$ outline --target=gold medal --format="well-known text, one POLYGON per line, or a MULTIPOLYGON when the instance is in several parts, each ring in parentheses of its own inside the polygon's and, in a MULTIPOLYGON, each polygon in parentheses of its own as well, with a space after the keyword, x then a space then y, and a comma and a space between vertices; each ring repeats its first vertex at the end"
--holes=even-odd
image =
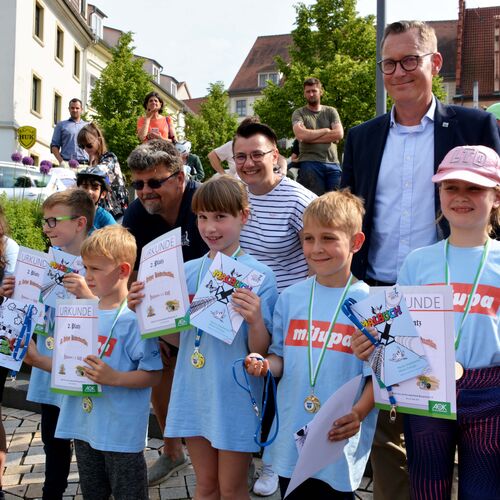
POLYGON ((55 345, 54 338, 55 337, 49 336, 47 338, 46 336, 45 344, 46 348, 50 350, 53 350, 55 345))
POLYGON ((320 410, 321 405, 320 400, 313 394, 312 394, 305 398, 304 403, 304 409, 309 413, 315 413, 320 410))
POLYGON ((93 403, 91 398, 86 396, 87 397, 83 397, 82 402, 82 406, 83 410, 87 413, 89 413, 92 411, 93 407, 93 403))
POLYGON ((456 360, 455 365, 455 379, 458 380, 462 377, 464 373, 464 369, 462 365, 458 362, 456 360))
POLYGON ((199 369, 203 368, 203 367, 205 363, 205 359, 202 353, 197 349, 196 348, 191 356, 191 363, 194 368, 199 369))

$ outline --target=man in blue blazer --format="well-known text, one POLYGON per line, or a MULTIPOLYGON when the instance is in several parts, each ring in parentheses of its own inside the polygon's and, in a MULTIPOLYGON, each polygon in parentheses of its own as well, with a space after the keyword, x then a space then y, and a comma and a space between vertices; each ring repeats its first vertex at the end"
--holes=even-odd
MULTIPOLYGON (((383 74, 385 88, 395 103, 390 112, 353 128, 349 131, 345 146, 341 187, 350 187, 353 193, 364 198, 366 211, 363 226, 366 239, 361 251, 355 254, 352 267, 355 276, 373 285, 394 284, 405 256, 413 249, 432 244, 448 235, 446 221, 435 224, 439 208, 439 196, 431 178, 446 153, 454 147, 461 145, 486 145, 500 153, 500 139, 493 115, 479 110, 441 104, 432 93, 432 78, 439 73, 443 60, 437 49, 437 40, 434 30, 423 21, 402 21, 387 25, 381 47, 382 60, 377 63, 383 74)), ((372 452, 372 464, 374 471, 374 499, 409 499, 404 450, 400 448, 399 459, 395 452, 403 426, 387 424, 389 415, 381 411, 372 452)), ((402 424, 401 416, 397 423, 402 424)))

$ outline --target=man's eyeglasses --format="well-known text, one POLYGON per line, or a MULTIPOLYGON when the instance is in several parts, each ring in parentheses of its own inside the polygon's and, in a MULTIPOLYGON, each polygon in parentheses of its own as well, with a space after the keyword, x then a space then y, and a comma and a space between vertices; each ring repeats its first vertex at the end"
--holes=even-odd
POLYGON ((404 71, 410 72, 416 70, 422 58, 435 53, 433 52, 425 54, 421 55, 409 55, 399 60, 387 59, 381 60, 377 62, 377 64, 383 74, 389 75, 393 74, 396 70, 398 62, 404 71))
POLYGON ((143 190, 146 183, 150 189, 158 189, 167 181, 171 178, 175 176, 180 172, 178 171, 163 179, 159 179, 151 178, 146 181, 140 180, 132 181, 131 186, 136 190, 143 190))
POLYGON ((258 162, 262 161, 265 155, 273 152, 274 150, 275 149, 265 152, 255 151, 250 153, 250 154, 239 153, 233 156, 234 161, 238 165, 243 165, 246 161, 249 156, 251 158, 253 162, 258 162))
POLYGON ((57 222, 61 221, 70 220, 74 220, 79 218, 82 216, 77 215, 75 216, 65 216, 55 217, 43 218, 44 224, 47 224, 49 228, 53 228, 57 226, 57 222))

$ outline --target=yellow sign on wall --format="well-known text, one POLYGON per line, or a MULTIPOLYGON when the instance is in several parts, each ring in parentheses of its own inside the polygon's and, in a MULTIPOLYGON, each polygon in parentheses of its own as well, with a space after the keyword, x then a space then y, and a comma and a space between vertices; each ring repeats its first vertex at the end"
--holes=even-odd
POLYGON ((35 145, 36 141, 36 128, 29 126, 24 126, 19 128, 17 132, 18 134, 18 141, 23 148, 29 149, 35 145))

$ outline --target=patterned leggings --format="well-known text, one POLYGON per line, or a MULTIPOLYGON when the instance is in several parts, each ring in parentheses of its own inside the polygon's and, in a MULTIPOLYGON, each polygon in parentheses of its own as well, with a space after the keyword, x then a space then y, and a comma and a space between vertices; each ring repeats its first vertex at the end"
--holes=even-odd
POLYGON ((411 498, 415 500, 448 500, 451 495, 455 450, 458 445, 459 471, 459 499, 468 500, 500 500, 500 366, 490 368, 465 370, 463 377, 457 381, 457 421, 410 415, 405 415, 405 435, 410 481, 411 498))

